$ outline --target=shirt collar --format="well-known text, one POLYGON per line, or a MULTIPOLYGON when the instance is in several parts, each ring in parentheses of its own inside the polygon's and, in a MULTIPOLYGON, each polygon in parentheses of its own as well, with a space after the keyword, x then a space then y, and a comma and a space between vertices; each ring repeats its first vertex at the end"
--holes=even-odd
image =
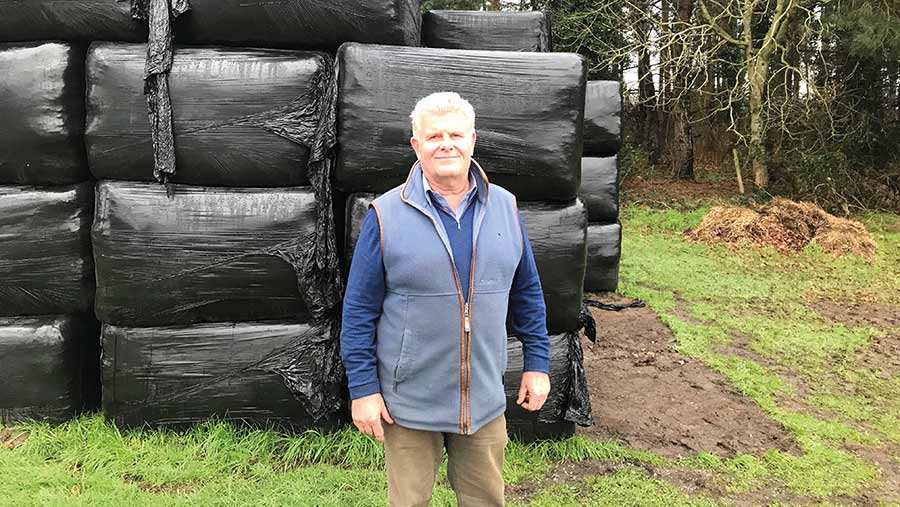
MULTIPOLYGON (((464 201, 469 199, 472 193, 477 191, 478 187, 477 180, 474 173, 470 167, 469 176, 469 189, 464 197, 464 201)), ((434 192, 429 183, 423 171, 422 172, 422 178, 423 188, 426 195, 427 195, 431 192, 434 192)), ((482 200, 479 192, 478 196, 480 200, 482 200)))

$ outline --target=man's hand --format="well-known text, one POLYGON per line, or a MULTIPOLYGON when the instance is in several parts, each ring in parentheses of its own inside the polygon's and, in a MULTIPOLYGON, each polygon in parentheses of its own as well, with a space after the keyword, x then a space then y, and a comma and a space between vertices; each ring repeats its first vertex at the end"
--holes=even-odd
POLYGON ((352 400, 351 407, 353 423, 362 432, 373 436, 379 441, 384 442, 384 434, 382 424, 382 419, 389 424, 394 424, 380 393, 376 393, 371 395, 352 400))
POLYGON ((516 403, 529 411, 538 411, 545 403, 550 390, 550 382, 549 377, 546 373, 540 372, 523 372, 521 385, 516 403))

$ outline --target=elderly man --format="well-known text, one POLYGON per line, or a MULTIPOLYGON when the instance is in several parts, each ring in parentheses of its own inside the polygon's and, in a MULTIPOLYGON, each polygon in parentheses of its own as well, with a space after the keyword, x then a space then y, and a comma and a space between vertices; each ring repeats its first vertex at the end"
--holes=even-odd
POLYGON ((434 93, 419 101, 411 115, 413 135, 410 142, 418 158, 405 183, 374 200, 363 223, 352 262, 344 303, 341 349, 349 381, 353 422, 360 430, 384 442, 389 505, 397 507, 428 506, 444 446, 448 455, 448 478, 461 506, 501 506, 505 500, 501 471, 507 441, 503 376, 506 365, 507 320, 523 344, 525 371, 516 403, 531 411, 541 408, 549 392, 549 341, 546 329, 546 311, 533 255, 512 194, 491 183, 472 155, 476 140, 473 107, 456 93, 434 93))

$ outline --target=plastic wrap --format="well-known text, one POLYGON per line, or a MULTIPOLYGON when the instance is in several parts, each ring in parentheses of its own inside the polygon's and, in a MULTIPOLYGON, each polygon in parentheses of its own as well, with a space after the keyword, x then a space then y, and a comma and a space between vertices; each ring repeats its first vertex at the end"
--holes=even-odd
POLYGON ((611 224, 589 224, 587 230, 587 269, 585 274, 584 289, 591 292, 615 291, 618 284, 618 276, 621 251, 621 226, 616 223, 611 224))
POLYGON ((619 206, 618 165, 618 155, 600 158, 588 157, 582 159, 582 173, 581 188, 579 195, 587 207, 589 220, 591 222, 611 223, 618 219, 619 206))
POLYGON ((105 181, 98 184, 96 213, 92 234, 97 277, 96 313, 102 322, 118 325, 139 326, 179 325, 200 322, 249 321, 273 319, 305 319, 312 311, 305 303, 309 280, 305 278, 303 252, 316 240, 317 206, 312 188, 248 189, 197 187, 172 185, 168 188, 155 184, 105 181))
POLYGON ((550 51, 550 28, 547 15, 541 11, 518 12, 463 11, 444 10, 427 11, 423 16, 422 29, 423 45, 428 47, 454 49, 539 52, 550 51))
POLYGON ((592 424, 592 413, 583 364, 583 355, 577 331, 550 336, 550 375, 551 390, 546 402, 540 410, 533 412, 528 411, 516 404, 517 397, 521 384, 523 365, 522 343, 514 337, 509 337, 507 345, 508 360, 504 380, 507 403, 506 415, 508 431, 512 437, 526 442, 543 439, 564 438, 574 434, 575 423, 586 427, 592 424))
POLYGON ((147 41, 147 25, 132 18, 130 3, 119 0, 0 0, 0 41, 60 40, 88 42, 96 40, 110 40, 136 42, 147 41))
POLYGON ((583 285, 586 257, 586 241, 587 211, 580 199, 567 204, 519 202, 519 210, 532 247, 542 286, 547 312, 547 326, 550 333, 560 333, 578 328, 583 296, 583 285))
POLYGON ((191 9, 187 0, 131 0, 133 18, 148 22, 149 33, 143 77, 144 81, 144 94, 146 98, 154 162, 153 175, 158 180, 165 183, 175 171, 175 154, 174 147, 173 118, 168 82, 168 75, 173 62, 173 52, 174 36, 172 24, 173 20, 191 9))
POLYGON ((93 215, 93 186, 90 182, 77 185, 61 187, 0 186, 0 316, 17 316, 88 312, 92 309, 94 293, 94 270, 91 247, 90 232, 93 215))
POLYGON ((62 43, 28 43, 24 44, 0 44, 0 132, 0 184, 41 185, 60 185, 76 183, 90 178, 83 140, 85 115, 84 96, 84 48, 62 43))
MULTIPOLYGON (((305 0, 254 2, 235 0, 190 0, 190 11, 176 19, 173 24, 178 41, 193 44, 220 44, 246 46, 333 50, 346 41, 403 45, 418 45, 420 40, 420 23, 419 2, 415 0, 305 0)), ((132 18, 131 2, 116 0, 0 0, 0 39, 10 41, 53 39, 87 41, 101 40, 135 42, 147 41, 147 25, 132 18)), ((150 0, 137 0, 137 7, 146 7, 150 0)))
POLYGON ((98 332, 96 323, 91 316, 42 316, 38 317, 26 317, 0 318, 0 383, 3 387, 0 397, 0 423, 10 424, 29 419, 42 420, 55 423, 61 422, 74 416, 81 410, 83 400, 99 397, 99 383, 84 380, 86 356, 97 350, 98 332))
POLYGON ((344 273, 349 274, 350 265, 363 222, 368 212, 369 206, 373 200, 377 197, 376 194, 366 193, 359 193, 348 196, 346 203, 344 235, 344 273))
MULTIPOLYGON (((218 186, 288 186, 310 184, 307 177, 308 149, 291 130, 315 131, 320 100, 319 82, 323 75, 332 73, 330 57, 319 53, 256 49, 178 48, 168 80, 172 101, 177 171, 168 178, 173 182, 218 186)), ((91 170, 98 179, 116 179, 136 181, 154 181, 150 123, 144 115, 132 114, 145 108, 141 82, 146 48, 143 44, 93 44, 88 54, 88 111, 86 137, 91 170)))
POLYGON ((345 192, 382 192, 404 182, 416 157, 409 143, 411 132, 409 115, 419 99, 435 91, 454 90, 471 102, 476 112, 477 141, 474 155, 493 181, 514 193, 522 200, 569 200, 575 197, 580 183, 580 159, 584 99, 585 65, 581 56, 565 53, 526 53, 370 46, 347 44, 338 53, 339 108, 336 186, 345 192))
MULTIPOLYGON (((583 204, 577 200, 567 204, 543 203, 519 203, 520 212, 532 247, 542 286, 547 312, 547 324, 550 334, 575 329, 579 326, 579 315, 583 298, 582 283, 584 278, 586 249, 585 234, 587 223, 587 214, 583 204)), ((369 205, 374 198, 375 194, 353 194, 348 198, 345 243, 345 265, 348 272, 353 253, 361 226, 369 205)))
POLYGON ((302 324, 273 322, 201 324, 183 327, 133 328, 104 325, 102 334, 103 408, 105 415, 122 426, 140 426, 145 424, 170 427, 184 427, 211 417, 300 431, 312 428, 329 429, 336 427, 342 412, 342 392, 343 372, 334 330, 302 324))
POLYGON ((334 51, 344 42, 352 41, 373 44, 388 44, 406 46, 419 46, 421 35, 421 16, 418 0, 310 0, 283 2, 247 2, 243 0, 190 0, 191 12, 176 22, 176 35, 179 42, 194 44, 221 44, 239 46, 275 47, 334 51))
POLYGON ((608 156, 617 153, 621 147, 622 139, 621 117, 622 113, 622 99, 621 84, 617 81, 588 81, 586 89, 586 95, 584 111, 584 136, 583 155, 588 156, 608 156))

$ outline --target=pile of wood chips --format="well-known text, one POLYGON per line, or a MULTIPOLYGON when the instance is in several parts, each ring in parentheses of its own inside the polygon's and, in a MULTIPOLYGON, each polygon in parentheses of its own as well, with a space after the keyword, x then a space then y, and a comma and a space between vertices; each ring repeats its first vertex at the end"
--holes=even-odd
POLYGON ((823 251, 836 256, 850 254, 857 255, 869 261, 873 261, 876 251, 876 244, 869 233, 861 223, 833 216, 810 202, 796 202, 781 198, 777 198, 757 210, 727 206, 718 206, 711 209, 698 226, 684 233, 691 240, 712 243, 723 242, 733 244, 747 242, 762 246, 769 246, 783 254, 798 252, 811 242, 819 245, 823 251))

